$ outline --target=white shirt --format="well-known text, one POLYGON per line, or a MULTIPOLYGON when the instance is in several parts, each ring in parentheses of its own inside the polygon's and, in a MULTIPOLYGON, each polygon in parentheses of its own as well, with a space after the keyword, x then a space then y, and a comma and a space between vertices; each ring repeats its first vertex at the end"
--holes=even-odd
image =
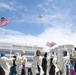
POLYGON ((9 61, 11 60, 9 59, 5 56, 4 56, 0 58, 0 64, 4 71, 5 71, 5 75, 9 74, 10 68, 9 61))
POLYGON ((34 56, 33 59, 32 68, 31 66, 32 70, 32 75, 36 75, 38 73, 37 64, 40 68, 40 75, 43 75, 44 73, 42 69, 42 65, 41 67, 42 63, 42 57, 40 56, 34 56))

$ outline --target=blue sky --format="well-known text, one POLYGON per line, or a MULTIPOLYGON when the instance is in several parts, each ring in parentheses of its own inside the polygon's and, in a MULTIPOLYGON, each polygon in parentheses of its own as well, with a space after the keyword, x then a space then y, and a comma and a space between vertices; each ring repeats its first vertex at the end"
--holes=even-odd
POLYGON ((0 42, 3 43, 8 43, 19 44, 26 45, 24 44, 31 45, 35 45, 42 46, 44 47, 47 41, 53 41, 57 43, 58 45, 67 44, 72 44, 76 46, 76 41, 75 43, 76 39, 76 0, 0 0, 0 17, 9 17, 10 19, 9 23, 7 23, 9 24, 3 27, 0 27, 0 42), (40 18, 38 17, 39 13, 40 14, 44 17, 40 18))

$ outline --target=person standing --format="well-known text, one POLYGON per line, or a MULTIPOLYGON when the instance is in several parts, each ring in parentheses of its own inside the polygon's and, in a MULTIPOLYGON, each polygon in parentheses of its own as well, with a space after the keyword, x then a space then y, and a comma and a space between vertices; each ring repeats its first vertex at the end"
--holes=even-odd
POLYGON ((53 63, 53 58, 50 58, 50 66, 49 75, 55 75, 55 68, 56 68, 54 64, 53 63))
POLYGON ((21 52, 22 62, 22 68, 21 75, 25 75, 26 65, 27 60, 24 55, 25 55, 25 51, 23 51, 21 52))
POLYGON ((32 75, 43 75, 44 73, 42 69, 42 59, 40 50, 38 50, 37 49, 36 54, 33 58, 33 61, 31 69, 32 69, 32 75))
MULTIPOLYGON (((66 75, 66 70, 67 72, 66 67, 67 63, 68 63, 70 58, 69 53, 66 47, 64 46, 60 47, 59 46, 58 53, 58 57, 57 55, 58 61, 58 65, 60 72, 61 75, 66 75)), ((68 67, 69 69, 69 64, 68 67)))
MULTIPOLYGON (((0 65, 1 67, 5 73, 4 75, 9 75, 10 70, 10 66, 9 63, 15 59, 13 58, 8 59, 5 55, 6 53, 5 52, 1 52, 0 65)), ((1 75, 2 75, 2 74, 1 73, 1 75)))
POLYGON ((17 74, 16 67, 16 63, 15 62, 18 55, 18 52, 15 52, 13 58, 15 59, 12 61, 12 65, 10 69, 10 75, 16 75, 17 74))
POLYGON ((44 73, 43 75, 48 75, 46 74, 47 72, 47 53, 45 51, 44 58, 42 60, 42 66, 44 73))
POLYGON ((22 58, 20 54, 19 53, 17 57, 16 58, 16 62, 15 60, 16 66, 17 75, 21 75, 21 68, 22 62, 22 58))
POLYGON ((48 65, 47 69, 48 75, 60 75, 59 72, 59 70, 57 62, 57 56, 55 52, 52 52, 51 56, 48 60, 48 65))

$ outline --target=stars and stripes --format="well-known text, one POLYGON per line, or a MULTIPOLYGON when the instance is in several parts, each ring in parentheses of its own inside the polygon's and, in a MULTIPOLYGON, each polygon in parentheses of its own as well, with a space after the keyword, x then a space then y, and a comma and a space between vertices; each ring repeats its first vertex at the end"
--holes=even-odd
POLYGON ((46 45, 46 46, 50 47, 54 47, 52 46, 56 45, 56 43, 52 41, 51 42, 47 42, 46 45))
POLYGON ((0 26, 1 27, 7 25, 9 21, 9 18, 3 17, 1 17, 0 26))

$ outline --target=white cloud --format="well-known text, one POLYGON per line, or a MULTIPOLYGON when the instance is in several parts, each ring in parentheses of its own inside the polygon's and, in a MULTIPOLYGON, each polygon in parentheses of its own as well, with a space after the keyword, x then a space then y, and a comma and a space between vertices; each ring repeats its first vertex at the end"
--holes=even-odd
POLYGON ((27 10, 26 7, 25 7, 20 3, 17 1, 11 0, 13 1, 4 1, 0 2, 0 10, 6 10, 4 9, 8 10, 12 11, 11 10, 15 11, 22 10, 26 11, 27 10))
POLYGON ((55 42, 59 45, 66 44, 72 44, 76 46, 76 41, 75 43, 76 39, 75 40, 76 36, 76 32, 73 34, 70 29, 66 28, 68 29, 58 28, 48 28, 50 29, 46 29, 45 32, 44 32, 37 36, 27 35, 22 34, 18 32, 10 30, 6 30, 2 29, 0 37, 0 42, 5 43, 21 44, 26 45, 24 44, 30 45, 34 45, 43 46, 45 48, 46 45, 44 45, 48 42, 47 41, 51 42, 49 41, 54 41, 55 42), (4 34, 4 31, 6 33, 7 31, 7 35, 4 34))
POLYGON ((4 3, 0 3, 0 8, 12 10, 16 10, 14 7, 9 5, 10 4, 4 3))

